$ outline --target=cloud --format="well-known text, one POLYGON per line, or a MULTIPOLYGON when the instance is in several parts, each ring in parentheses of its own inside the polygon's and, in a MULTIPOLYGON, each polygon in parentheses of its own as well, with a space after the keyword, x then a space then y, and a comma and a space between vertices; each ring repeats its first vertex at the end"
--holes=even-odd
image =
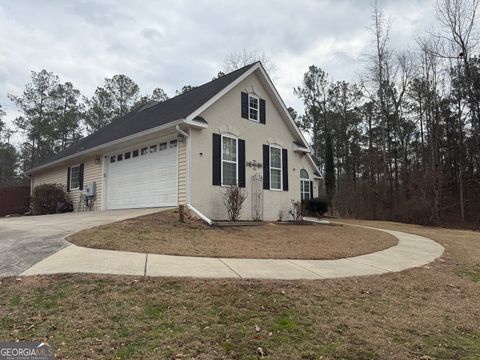
MULTIPOLYGON (((7 98, 7 93, 20 94, 29 79, 31 70, 39 71, 44 68, 59 75, 62 81, 71 81, 85 96, 91 96, 95 88, 103 83, 103 79, 119 73, 127 74, 138 83, 143 92, 149 92, 156 87, 162 87, 171 95, 185 84, 197 85, 210 80, 221 68, 226 54, 245 49, 253 49, 267 54, 276 64, 275 80, 279 91, 287 104, 295 105, 300 111, 301 103, 293 94, 292 88, 299 85, 309 65, 314 64, 323 68, 336 80, 355 80, 358 72, 362 69, 364 56, 370 49, 372 38, 367 29, 371 20, 371 2, 366 0, 320 0, 224 1, 202 0, 193 1, 119 0, 89 0, 65 1, 61 0, 19 1, 0 0, 0 32, 2 36, 2 50, 0 54, 0 102, 6 110, 9 121, 16 115, 14 106, 7 98)), ((392 18, 391 47, 402 49, 409 46, 416 35, 432 22, 433 0, 383 0, 384 13, 392 18)))

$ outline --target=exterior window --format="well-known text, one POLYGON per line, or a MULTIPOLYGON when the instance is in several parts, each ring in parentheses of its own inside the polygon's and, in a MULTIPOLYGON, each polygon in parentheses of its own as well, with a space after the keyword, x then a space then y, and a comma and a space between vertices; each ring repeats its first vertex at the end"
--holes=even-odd
POLYGON ((126 152, 124 155, 124 158, 125 160, 130 159, 131 155, 131 153, 130 152, 126 152))
POLYGON ((224 136, 222 136, 222 185, 237 185, 238 181, 238 162, 237 158, 238 144, 238 140, 235 138, 224 136))
POLYGON ((310 198, 310 182, 308 173, 305 169, 301 169, 300 172, 300 183, 301 199, 302 201, 311 199, 310 198))
POLYGON ((134 157, 138 157, 139 153, 139 150, 135 150, 132 152, 132 156, 134 157))
POLYGON ((154 145, 150 146, 150 153, 153 153, 157 151, 157 145, 154 145))
POLYGON ((170 143, 170 148, 174 148, 177 147, 177 140, 171 140, 170 143))
POLYGON ((116 156, 111 156, 110 159, 110 163, 114 163, 116 160, 116 156))
POLYGON ((249 119, 258 122, 259 120, 259 98, 255 96, 251 95, 249 95, 249 119))
POLYGON ((122 161, 123 159, 123 154, 119 154, 118 156, 117 154, 117 161, 122 161))
POLYGON ((277 147, 270 146, 270 189, 275 190, 282 190, 282 149, 277 147))
POLYGON ((70 169, 70 190, 74 190, 79 189, 80 183, 80 165, 76 165, 78 166, 72 166, 70 169))
POLYGON ((167 148, 167 143, 165 142, 161 143, 159 145, 159 150, 163 150, 167 148))
POLYGON ((148 148, 146 147, 144 148, 142 148, 141 151, 141 155, 146 155, 148 152, 148 148))

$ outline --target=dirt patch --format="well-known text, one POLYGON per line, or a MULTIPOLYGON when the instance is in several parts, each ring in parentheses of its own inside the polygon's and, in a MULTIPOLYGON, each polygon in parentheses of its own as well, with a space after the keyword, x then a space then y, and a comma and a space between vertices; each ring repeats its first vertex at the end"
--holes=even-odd
POLYGON ((177 211, 170 210, 102 226, 82 231, 69 237, 68 240, 76 245, 94 248, 151 253, 173 255, 242 258, 335 259, 354 256, 378 251, 395 245, 398 241, 392 235, 379 231, 348 226, 305 225, 281 225, 270 223, 264 225, 231 227, 210 227, 201 221, 190 219, 184 224, 179 224, 177 211))

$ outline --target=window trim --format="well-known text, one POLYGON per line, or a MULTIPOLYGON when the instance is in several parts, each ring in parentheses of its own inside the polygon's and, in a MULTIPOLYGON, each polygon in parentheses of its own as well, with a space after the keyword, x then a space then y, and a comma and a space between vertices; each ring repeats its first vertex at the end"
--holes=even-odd
POLYGON ((307 170, 302 168, 300 171, 300 192, 301 198, 300 196, 301 201, 308 200, 312 199, 311 198, 311 191, 310 187, 311 185, 310 181, 310 177, 307 170), (308 191, 304 191, 305 184, 303 183, 307 183, 308 185, 308 191), (302 177, 302 170, 306 172, 307 177, 302 177), (304 197, 305 193, 307 195, 305 199, 304 197))
POLYGON ((269 186, 270 190, 277 191, 283 191, 283 154, 282 147, 275 145, 269 145, 269 183, 270 181, 269 186), (274 167, 272 167, 272 148, 278 149, 280 152, 280 168, 274 167), (273 188, 272 185, 272 168, 275 170, 280 170, 280 187, 278 188, 273 188))
POLYGON ((301 197, 301 201, 308 200, 310 200, 311 191, 310 186, 310 180, 304 179, 300 179, 301 185, 300 193, 301 197), (308 191, 304 191, 305 186, 305 182, 308 186, 308 191))
POLYGON ((248 119, 255 122, 260 123, 260 99, 257 95, 249 94, 248 95, 248 119), (255 98, 257 101, 257 109, 251 107, 250 104, 250 98, 255 98), (250 110, 253 109, 257 111, 257 119, 255 119, 251 118, 250 113, 251 115, 250 110))
POLYGON ((239 182, 238 179, 239 175, 238 170, 238 137, 231 135, 221 134, 221 150, 220 154, 221 164, 220 172, 221 176, 221 186, 229 187, 230 186, 238 186, 239 182), (236 144, 236 161, 226 160, 223 159, 223 139, 226 138, 234 139, 236 144), (236 165, 236 178, 235 185, 225 184, 224 183, 223 165, 224 161, 230 163, 235 163, 236 165))
POLYGON ((79 190, 80 188, 80 168, 81 164, 75 164, 77 165, 70 166, 70 182, 69 187, 70 191, 75 190, 79 190), (74 168, 78 168, 78 186, 76 187, 72 187, 72 179, 73 181, 72 171, 74 168))

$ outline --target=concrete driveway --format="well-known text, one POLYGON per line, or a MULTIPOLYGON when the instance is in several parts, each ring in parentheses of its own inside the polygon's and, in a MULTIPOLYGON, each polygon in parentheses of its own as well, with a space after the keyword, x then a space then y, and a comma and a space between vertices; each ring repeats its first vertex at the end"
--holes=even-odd
POLYGON ((68 235, 84 229, 156 212, 164 209, 151 209, 115 210, 50 215, 0 218, 0 277, 18 275, 31 266, 70 244, 63 239, 68 235))

